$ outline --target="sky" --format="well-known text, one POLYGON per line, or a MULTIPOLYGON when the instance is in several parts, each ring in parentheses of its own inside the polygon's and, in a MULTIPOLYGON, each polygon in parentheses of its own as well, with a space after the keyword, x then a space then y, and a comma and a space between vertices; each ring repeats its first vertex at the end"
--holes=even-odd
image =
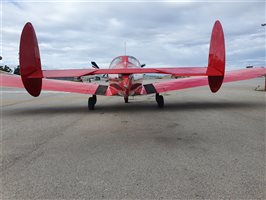
POLYGON ((265 9, 265 1, 162 1, 106 1, 90 1, 86 0, 70 1, 59 0, 55 1, 10 1, 1 0, 1 46, 0 53, 3 58, 2 64, 14 67, 19 63, 18 57, 20 34, 26 22, 31 22, 35 29, 38 39, 43 69, 80 69, 91 68, 90 62, 94 61, 102 68, 108 68, 111 61, 114 57, 125 54, 125 41, 126 43, 126 54, 131 55, 139 59, 140 63, 150 67, 207 66, 210 36, 215 20, 220 20, 224 29, 226 50, 226 69, 240 69, 248 65, 259 66, 265 66, 265 36, 266 26, 260 26, 266 22, 265 9))

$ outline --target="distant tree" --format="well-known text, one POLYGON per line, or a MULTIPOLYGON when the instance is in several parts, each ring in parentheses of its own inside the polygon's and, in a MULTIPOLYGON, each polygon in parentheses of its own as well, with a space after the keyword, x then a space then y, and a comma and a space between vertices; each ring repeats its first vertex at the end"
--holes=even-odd
POLYGON ((20 75, 20 66, 18 65, 14 70, 14 74, 20 75))
POLYGON ((10 73, 13 71, 11 68, 6 65, 3 67, 4 66, 0 66, 0 70, 3 71, 10 73))

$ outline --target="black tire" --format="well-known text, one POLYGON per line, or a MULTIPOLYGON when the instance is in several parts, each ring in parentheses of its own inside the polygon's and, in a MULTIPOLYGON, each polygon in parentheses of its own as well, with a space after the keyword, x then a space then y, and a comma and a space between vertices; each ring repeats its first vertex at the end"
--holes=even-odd
POLYGON ((164 106, 164 99, 162 95, 156 95, 156 100, 159 108, 163 108, 164 106))
POLYGON ((156 93, 156 94, 155 98, 157 103, 158 103, 159 95, 160 97, 159 93, 156 93))
POLYGON ((124 97, 124 102, 127 103, 128 103, 128 97, 124 97))
POLYGON ((98 103, 97 102, 97 96, 96 95, 92 95, 94 96, 92 97, 94 101, 94 104, 98 103))
POLYGON ((88 100, 88 109, 90 110, 94 110, 95 106, 95 102, 94 104, 95 100, 93 97, 90 97, 88 100))

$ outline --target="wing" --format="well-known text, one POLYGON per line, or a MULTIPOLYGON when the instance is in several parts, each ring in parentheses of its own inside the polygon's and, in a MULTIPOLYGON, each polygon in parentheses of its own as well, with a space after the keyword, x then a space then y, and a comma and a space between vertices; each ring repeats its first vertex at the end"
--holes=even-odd
MULTIPOLYGON (((170 91, 183 89, 196 87, 209 85, 208 81, 208 77, 193 77, 191 78, 186 78, 167 81, 143 85, 143 89, 141 93, 141 94, 145 94, 160 93, 170 91)), ((257 67, 255 68, 238 70, 227 72, 225 74, 223 82, 231 82, 250 79, 258 77, 266 74, 266 69, 263 67, 257 67)))
MULTIPOLYGON (((56 91, 65 92, 70 92, 84 94, 92 94, 109 96, 116 95, 116 91, 110 90, 109 86, 90 83, 77 82, 47 79, 44 78, 42 81, 42 90, 56 91)), ((22 82, 21 77, 17 75, 13 75, 1 73, 0 76, 0 86, 7 87, 25 88, 22 82)))

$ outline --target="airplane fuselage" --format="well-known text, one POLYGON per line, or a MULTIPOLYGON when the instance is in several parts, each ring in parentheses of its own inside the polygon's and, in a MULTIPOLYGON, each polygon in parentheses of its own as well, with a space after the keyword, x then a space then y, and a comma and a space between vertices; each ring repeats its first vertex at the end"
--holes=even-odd
MULTIPOLYGON (((130 96, 132 96, 140 94, 142 88, 143 74, 109 74, 109 79, 110 89, 116 91, 118 95, 122 96, 126 99, 130 96)), ((139 61, 135 58, 131 56, 121 56, 114 58, 113 61, 112 61, 109 68, 113 69, 124 68, 141 68, 139 61)))

